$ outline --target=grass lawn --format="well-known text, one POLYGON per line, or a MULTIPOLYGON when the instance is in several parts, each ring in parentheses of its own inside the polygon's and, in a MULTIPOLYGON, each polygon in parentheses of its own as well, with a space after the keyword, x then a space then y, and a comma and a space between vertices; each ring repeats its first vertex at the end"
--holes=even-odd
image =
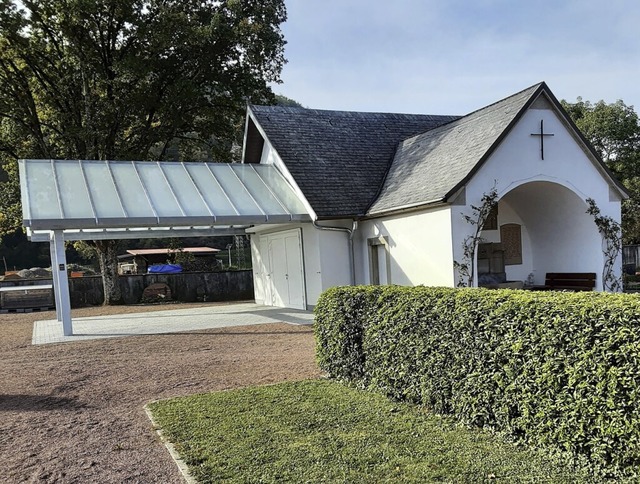
POLYGON ((382 396, 352 389, 331 381, 312 380, 207 394, 162 401, 149 405, 155 420, 189 466, 192 475, 200 482, 217 482, 224 480, 243 482, 435 482, 584 482, 589 480, 538 452, 511 445, 486 432, 460 427, 417 406, 392 402, 382 396))

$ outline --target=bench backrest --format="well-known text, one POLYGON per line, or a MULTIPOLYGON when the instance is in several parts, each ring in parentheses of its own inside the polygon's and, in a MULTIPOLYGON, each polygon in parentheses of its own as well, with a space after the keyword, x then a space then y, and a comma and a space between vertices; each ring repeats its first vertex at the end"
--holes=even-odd
POLYGON ((54 307, 54 298, 52 288, 44 288, 36 286, 21 286, 19 287, 3 288, 4 290, 0 292, 0 309, 21 309, 47 307, 54 307))
POLYGON ((555 289, 563 289, 579 291, 589 291, 595 288, 596 274, 594 273, 547 273, 546 276, 545 285, 555 289))

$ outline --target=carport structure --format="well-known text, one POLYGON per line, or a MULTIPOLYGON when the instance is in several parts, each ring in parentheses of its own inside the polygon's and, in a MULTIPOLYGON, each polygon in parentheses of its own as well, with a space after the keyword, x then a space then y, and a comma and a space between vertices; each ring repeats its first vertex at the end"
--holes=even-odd
POLYGON ((57 320, 62 323, 64 336, 73 335, 65 249, 65 241, 207 236, 244 235, 247 228, 256 225, 311 221, 308 212, 294 189, 273 165, 234 164, 191 162, 104 161, 95 160, 19 160, 23 222, 31 242, 49 241, 50 247, 57 320))

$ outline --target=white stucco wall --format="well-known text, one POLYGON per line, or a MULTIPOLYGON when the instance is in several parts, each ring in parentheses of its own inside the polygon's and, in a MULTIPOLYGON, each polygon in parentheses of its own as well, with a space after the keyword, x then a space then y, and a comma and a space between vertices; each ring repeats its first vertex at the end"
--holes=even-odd
POLYGON ((322 291, 322 271, 320 251, 320 240, 319 235, 310 223, 302 225, 302 238, 304 261, 306 292, 306 297, 307 305, 311 307, 315 305, 319 296, 322 291))
MULTIPOLYGON (((309 222, 300 224, 266 225, 253 227, 250 231, 252 233, 251 242, 254 279, 255 301, 260 304, 269 303, 265 299, 266 269, 265 262, 267 247, 260 247, 260 235, 274 234, 294 228, 301 229, 301 237, 303 260, 304 288, 307 307, 315 305, 323 287, 320 252, 321 242, 318 232, 309 222)), ((302 192, 277 153, 263 133, 264 142, 260 164, 275 165, 280 171, 302 201, 311 219, 315 218, 315 214, 302 192)))
MULTIPOLYGON (((340 231, 329 231, 313 228, 316 232, 319 242, 321 265, 321 269, 322 291, 331 287, 351 284, 351 265, 349 253, 350 249, 348 237, 348 233, 340 231)), ((344 226, 342 227, 351 228, 349 223, 333 221, 331 222, 320 222, 321 225, 344 226)))
MULTIPOLYGON (((479 205, 483 194, 489 192, 494 185, 500 198, 504 198, 513 213, 504 216, 519 218, 527 229, 527 236, 532 247, 530 267, 535 276, 535 283, 542 284, 546 272, 595 272, 597 276, 597 289, 601 289, 603 260, 601 238, 591 216, 586 214, 586 198, 593 198, 603 213, 620 222, 620 201, 594 164, 588 157, 552 109, 529 109, 465 188, 466 212, 471 215, 470 205, 479 205), (544 131, 555 135, 544 139, 544 161, 541 158, 539 137, 530 135, 539 132, 541 118, 544 122, 544 131)), ((452 214, 452 227, 455 240, 462 241, 471 228, 455 210, 452 214)), ((530 269, 524 265, 520 271, 509 265, 508 277, 516 280, 527 279, 520 277, 530 269)), ((459 242, 454 244, 455 259, 462 258, 462 250, 459 242)), ((621 272, 621 261, 617 268, 621 272)))
POLYGON ((266 255, 266 251, 262 251, 259 245, 260 243, 260 236, 255 234, 250 234, 250 242, 252 261, 252 267, 254 287, 254 297, 257 304, 265 304, 265 282, 266 262, 264 258, 266 255))
POLYGON ((358 284, 371 284, 369 265, 369 251, 367 240, 384 236, 388 238, 390 265, 390 280, 392 284, 413 286, 422 284, 432 286, 452 286, 454 282, 452 245, 451 206, 443 206, 427 210, 365 221, 361 222, 357 231, 356 278, 358 284))

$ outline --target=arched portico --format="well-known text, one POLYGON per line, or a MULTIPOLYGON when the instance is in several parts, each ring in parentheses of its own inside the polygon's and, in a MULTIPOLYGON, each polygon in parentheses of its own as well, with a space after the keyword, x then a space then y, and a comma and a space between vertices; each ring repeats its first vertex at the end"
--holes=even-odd
POLYGON ((526 181, 510 189, 499 198, 498 205, 497 223, 486 228, 480 235, 488 242, 496 244, 505 251, 505 272, 507 281, 525 281, 532 275, 534 284, 544 284, 545 274, 551 272, 592 272, 597 274, 596 283, 596 290, 603 290, 601 277, 603 264, 602 239, 591 215, 586 213, 588 207, 585 200, 575 190, 556 182, 546 180, 526 181))

